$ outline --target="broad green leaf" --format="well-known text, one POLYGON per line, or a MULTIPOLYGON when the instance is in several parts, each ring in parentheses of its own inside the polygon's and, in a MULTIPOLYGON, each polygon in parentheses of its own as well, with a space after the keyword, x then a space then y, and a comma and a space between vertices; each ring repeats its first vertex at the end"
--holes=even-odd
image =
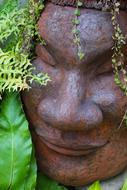
POLYGON ((127 178, 124 183, 122 188, 120 189, 123 190, 127 190, 127 178))
POLYGON ((25 190, 34 190, 36 185, 37 172, 37 168, 35 156, 34 149, 33 149, 31 157, 31 161, 29 169, 28 175, 26 179, 25 190))
POLYGON ((100 183, 98 182, 100 181, 97 181, 93 183, 88 189, 89 190, 103 190, 101 187, 100 183))
POLYGON ((63 186, 59 185, 58 182, 55 181, 46 176, 39 173, 38 175, 37 182, 37 186, 36 190, 69 190, 63 186))
POLYGON ((31 189, 27 189, 25 188, 26 184, 26 179, 28 178, 28 174, 30 171, 30 167, 32 148, 32 144, 29 130, 28 129, 28 123, 23 112, 21 104, 21 101, 18 93, 10 92, 4 94, 3 99, 0 106, 0 159, 0 190, 32 190, 35 188, 31 189))

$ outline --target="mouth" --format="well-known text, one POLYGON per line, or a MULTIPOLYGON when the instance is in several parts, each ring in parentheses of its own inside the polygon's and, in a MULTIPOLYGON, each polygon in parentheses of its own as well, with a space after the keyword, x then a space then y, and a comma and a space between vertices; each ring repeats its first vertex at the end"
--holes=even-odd
POLYGON ((48 127, 45 125, 42 126, 44 127, 36 127, 35 134, 37 134, 38 137, 42 144, 46 145, 47 148, 58 153, 62 155, 71 156, 85 156, 92 153, 105 146, 109 141, 110 132, 105 138, 105 131, 101 130, 92 130, 88 132, 88 131, 83 132, 79 131, 80 132, 74 131, 68 131, 66 132, 61 130, 55 129, 57 128, 48 127), (98 137, 99 135, 99 139, 98 137), (100 137, 101 135, 101 139, 100 137))
POLYGON ((102 147, 102 145, 100 146, 89 146, 89 145, 85 147, 82 149, 67 148, 60 146, 57 145, 50 142, 46 140, 41 138, 41 140, 47 147, 56 152, 60 154, 62 154, 68 156, 83 156, 87 155, 96 151, 102 147))

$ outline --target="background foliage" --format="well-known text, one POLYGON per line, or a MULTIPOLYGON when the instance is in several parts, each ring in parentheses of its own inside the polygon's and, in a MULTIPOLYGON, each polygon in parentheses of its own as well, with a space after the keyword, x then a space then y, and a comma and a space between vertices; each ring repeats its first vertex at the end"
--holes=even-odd
POLYGON ((67 188, 63 187, 65 186, 59 185, 59 183, 51 179, 45 175, 44 175, 40 173, 38 173, 37 188, 37 190, 67 190, 67 188))
POLYGON ((33 151, 32 148, 32 143, 30 133, 28 129, 28 123, 23 112, 21 101, 18 93, 17 92, 13 93, 7 93, 7 91, 4 95, 4 99, 2 101, 0 105, 0 142, 1 146, 0 147, 0 190, 31 190, 35 188, 36 180, 36 164, 33 151))
POLYGON ((25 0, 25 4, 21 4, 21 2, 17 0, 10 0, 8 1, 3 1, 3 3, 1 3, 0 22, 0 92, 3 92, 5 90, 12 90, 14 91, 28 89, 30 88, 30 84, 34 81, 37 82, 42 85, 46 85, 49 80, 49 79, 48 75, 43 73, 33 74, 34 70, 34 69, 30 61, 32 59, 32 55, 33 43, 32 39, 36 37, 37 33, 36 29, 36 25, 40 12, 43 8, 43 4, 34 2, 34 0, 25 0))

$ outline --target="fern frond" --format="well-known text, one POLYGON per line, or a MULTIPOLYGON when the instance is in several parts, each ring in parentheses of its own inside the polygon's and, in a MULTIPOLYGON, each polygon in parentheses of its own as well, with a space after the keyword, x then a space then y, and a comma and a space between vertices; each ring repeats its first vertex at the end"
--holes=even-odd
POLYGON ((34 69, 27 56, 28 55, 20 54, 20 55, 10 51, 11 52, 6 52, 4 53, 0 48, 0 91, 9 90, 18 90, 20 91, 25 89, 29 89, 30 87, 28 83, 29 81, 30 85, 33 81, 37 82, 42 85, 46 85, 49 80, 48 74, 40 73, 36 75, 32 74, 32 70, 34 69))
POLYGON ((18 4, 15 3, 19 2, 17 0, 11 1, 13 0, 9 0, 8 3, 6 1, 6 5, 0 15, 0 47, 1 45, 0 52, 0 92, 3 92, 5 90, 12 90, 14 91, 28 89, 30 88, 30 84, 34 81, 40 84, 41 85, 46 85, 49 80, 50 80, 47 74, 41 73, 35 75, 33 72, 34 69, 30 61, 31 58, 30 53, 32 47, 31 40, 34 36, 36 32, 36 24, 39 14, 39 10, 43 7, 36 3, 35 4, 34 0, 28 0, 27 6, 23 8, 19 9, 18 4), (13 7, 9 7, 11 6, 10 2, 12 2, 13 7), (10 10, 10 12, 8 11, 6 10, 10 10))

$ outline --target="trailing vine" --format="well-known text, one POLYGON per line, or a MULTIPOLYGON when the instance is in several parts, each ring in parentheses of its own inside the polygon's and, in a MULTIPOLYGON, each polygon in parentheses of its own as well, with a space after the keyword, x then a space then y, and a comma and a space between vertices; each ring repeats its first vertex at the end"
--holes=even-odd
MULTIPOLYGON (((114 44, 112 48, 113 52, 112 57, 112 66, 114 74, 114 80, 117 86, 121 87, 120 88, 127 97, 127 72, 124 57, 124 55, 122 51, 124 46, 126 43, 126 39, 122 32, 122 31, 118 22, 118 17, 120 9, 120 1, 116 0, 111 0, 113 1, 107 0, 102 0, 98 2, 101 4, 102 4, 102 11, 110 11, 111 13, 111 19, 114 30, 114 33, 112 37, 114 42, 114 44)), ((72 32, 74 36, 74 38, 73 40, 77 47, 77 54, 80 60, 81 60, 84 58, 85 54, 82 50, 81 45, 80 35, 80 31, 78 29, 78 25, 80 24, 79 17, 81 15, 80 8, 84 4, 79 0, 77 0, 76 3, 76 8, 74 12, 74 19, 72 20, 73 24, 73 27, 72 32)), ((123 121, 125 121, 127 126, 127 108, 126 110, 122 120, 120 124, 120 128, 123 123, 123 121)))
POLYGON ((72 20, 73 26, 72 32, 74 37, 74 38, 73 40, 77 47, 77 54, 80 60, 81 60, 83 59, 85 55, 83 51, 82 52, 81 43, 80 36, 80 32, 77 27, 78 27, 79 23, 80 25, 79 16, 81 15, 80 8, 82 6, 82 2, 79 0, 77 0, 76 3, 76 8, 74 12, 74 19, 72 20))
POLYGON ((112 8, 111 10, 112 18, 112 22, 114 29, 114 36, 113 34, 114 45, 112 49, 113 49, 112 61, 112 65, 114 70, 115 80, 116 83, 121 89, 125 94, 126 96, 127 94, 127 72, 125 67, 124 56, 123 52, 122 51, 123 46, 126 44, 125 38, 123 34, 117 21, 117 17, 119 13, 119 8, 120 4, 121 3, 118 2, 114 3, 112 8), (121 76, 122 74, 122 78, 121 76))
POLYGON ((8 3, 4 7, 1 12, 0 17, 0 93, 1 93, 6 90, 21 91, 19 90, 29 89, 30 85, 33 81, 37 82, 42 85, 46 85, 49 80, 49 78, 47 74, 42 73, 36 74, 38 75, 33 74, 34 68, 31 63, 32 55, 31 51, 33 47, 33 43, 32 40, 36 35, 37 37, 36 24, 38 19, 40 15, 40 11, 42 11, 43 6, 39 1, 38 3, 33 0, 28 0, 28 2, 26 6, 22 8, 19 8, 16 3, 12 5, 8 3))
MULTIPOLYGON (((125 62, 124 57, 124 55, 122 51, 123 48, 126 43, 126 39, 121 30, 119 24, 117 20, 117 18, 119 14, 120 4, 119 2, 115 0, 111 9, 111 11, 112 19, 111 17, 113 28, 114 26, 114 33, 113 37, 112 37, 114 41, 114 45, 112 49, 113 50, 112 61, 112 65, 114 73, 114 78, 116 85, 118 85, 125 95, 127 96, 127 74, 125 62)), ((126 108, 124 115, 120 124, 118 128, 120 128, 122 125, 124 121, 127 127, 127 110, 126 108)))

